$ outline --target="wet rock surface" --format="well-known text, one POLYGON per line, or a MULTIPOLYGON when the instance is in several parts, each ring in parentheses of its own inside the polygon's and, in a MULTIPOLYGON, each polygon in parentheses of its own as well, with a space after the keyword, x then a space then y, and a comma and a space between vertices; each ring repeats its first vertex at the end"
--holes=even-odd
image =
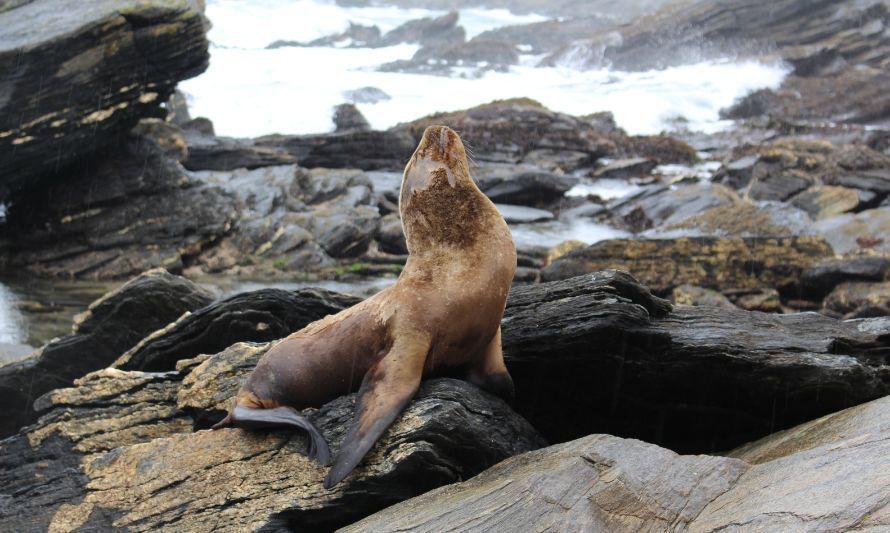
POLYGON ((69 164, 86 157, 123 136, 144 116, 163 116, 159 106, 170 97, 178 81, 197 75, 207 67, 208 61, 205 21, 196 4, 188 1, 99 1, 86 3, 68 0, 62 2, 40 0, 13 4, 0 11, 0 26, 5 29, 0 45, 0 70, 7 74, 0 81, 0 175, 0 200, 6 200, 48 173, 55 181, 72 181, 64 170, 69 164))

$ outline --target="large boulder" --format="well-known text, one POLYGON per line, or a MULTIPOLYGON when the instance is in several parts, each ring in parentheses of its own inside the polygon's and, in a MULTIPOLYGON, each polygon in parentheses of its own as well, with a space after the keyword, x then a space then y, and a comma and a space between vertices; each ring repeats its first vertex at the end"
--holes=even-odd
POLYGON ((33 400, 52 389, 70 386, 73 380, 89 372, 106 367, 150 333, 176 320, 183 314, 204 307, 212 301, 212 296, 189 281, 158 269, 143 274, 92 303, 87 311, 77 317, 71 334, 52 341, 28 358, 0 367, 0 394, 5 399, 0 406, 0 437, 13 434, 21 427, 36 420, 37 415, 32 406, 33 400))
POLYGON ((435 490, 382 511, 340 531, 430 532, 453 528, 468 531, 568 530, 589 531, 645 531, 794 530, 883 530, 890 527, 890 511, 886 499, 890 481, 886 473, 890 465, 890 397, 821 418, 734 451, 731 457, 678 455, 650 444, 597 434, 511 458, 469 480, 435 490))
POLYGON ((831 412, 890 394, 890 372, 879 355, 890 346, 890 318, 877 318, 843 322, 815 313, 780 315, 712 307, 678 307, 668 314, 668 303, 656 298, 628 274, 608 270, 552 283, 511 288, 502 326, 504 354, 517 391, 516 409, 551 442, 562 442, 593 433, 607 433, 656 443, 681 453, 705 453, 726 450, 770 433, 831 412))
POLYGON ((0 82, 0 200, 4 200, 42 175, 51 174, 52 179, 69 181, 76 178, 69 173, 57 174, 70 163, 84 158, 125 136, 141 117, 164 116, 160 106, 169 99, 178 81, 197 75, 207 67, 208 58, 205 22, 197 2, 190 0, 101 0, 86 2, 74 0, 37 0, 0 5, 0 22, 4 35, 0 43, 0 71, 5 72, 0 82))

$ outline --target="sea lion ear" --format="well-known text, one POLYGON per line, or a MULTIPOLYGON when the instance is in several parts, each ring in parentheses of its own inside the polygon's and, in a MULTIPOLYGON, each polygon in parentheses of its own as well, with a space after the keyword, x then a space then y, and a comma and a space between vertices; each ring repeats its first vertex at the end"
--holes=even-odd
POLYGON ((354 419, 339 451, 334 465, 325 479, 324 486, 329 489, 336 485, 350 473, 415 395, 419 387, 426 355, 430 345, 428 335, 400 335, 386 355, 366 372, 358 396, 354 419))

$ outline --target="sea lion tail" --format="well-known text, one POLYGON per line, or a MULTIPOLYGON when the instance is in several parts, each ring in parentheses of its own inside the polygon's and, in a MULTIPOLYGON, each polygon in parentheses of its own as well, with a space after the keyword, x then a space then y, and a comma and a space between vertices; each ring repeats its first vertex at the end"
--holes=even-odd
POLYGON ((324 438, 315 426, 303 415, 295 409, 285 406, 267 409, 259 409, 242 406, 235 406, 225 418, 213 427, 215 429, 223 427, 232 426, 248 429, 260 429, 280 427, 291 427, 301 429, 307 432, 309 439, 308 458, 317 460, 324 465, 329 464, 331 456, 329 448, 324 438))

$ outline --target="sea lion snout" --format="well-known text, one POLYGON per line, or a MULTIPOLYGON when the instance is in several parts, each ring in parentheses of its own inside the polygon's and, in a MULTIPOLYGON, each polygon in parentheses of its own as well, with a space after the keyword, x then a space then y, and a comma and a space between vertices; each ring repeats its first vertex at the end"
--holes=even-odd
POLYGON ((456 132, 447 126, 441 125, 434 125, 426 128, 426 129, 415 153, 418 158, 428 158, 434 161, 441 162, 450 167, 455 164, 461 162, 466 156, 463 144, 456 132))
POLYGON ((441 124, 427 127, 418 146, 406 167, 404 177, 405 182, 409 185, 408 190, 415 191, 426 189, 433 177, 440 175, 447 178, 449 184, 454 188, 460 176, 468 174, 466 154, 464 146, 459 136, 450 128, 441 124))

